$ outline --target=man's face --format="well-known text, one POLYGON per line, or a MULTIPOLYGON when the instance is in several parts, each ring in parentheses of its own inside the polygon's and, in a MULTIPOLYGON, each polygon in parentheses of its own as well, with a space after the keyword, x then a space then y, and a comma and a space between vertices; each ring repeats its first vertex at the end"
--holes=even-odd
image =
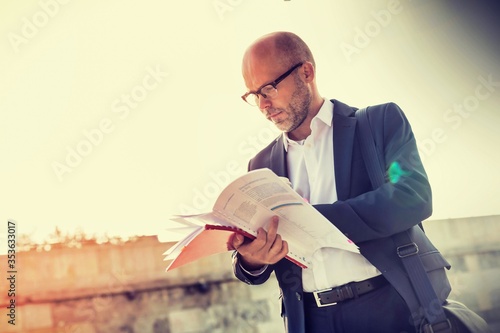
MULTIPOLYGON (((265 117, 276 125, 279 130, 286 132, 292 132, 300 126, 307 117, 312 99, 311 93, 306 84, 301 80, 300 75, 301 67, 299 67, 276 86, 278 93, 276 97, 270 98, 260 97, 257 105, 265 117)), ((249 90, 257 90, 263 85, 273 81, 289 69, 281 66, 274 65, 267 65, 263 62, 259 62, 251 66, 244 67, 244 77, 246 85, 249 90)))

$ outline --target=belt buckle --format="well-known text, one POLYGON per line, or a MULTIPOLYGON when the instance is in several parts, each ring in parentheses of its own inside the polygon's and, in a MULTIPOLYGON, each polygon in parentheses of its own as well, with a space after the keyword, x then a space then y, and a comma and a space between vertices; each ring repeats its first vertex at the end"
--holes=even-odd
POLYGON ((316 302, 317 307, 321 308, 322 307, 332 306, 337 304, 337 302, 334 302, 326 304, 322 304, 321 301, 319 294, 327 291, 331 291, 335 288, 326 288, 328 289, 324 289, 317 291, 313 292, 314 297, 316 302))

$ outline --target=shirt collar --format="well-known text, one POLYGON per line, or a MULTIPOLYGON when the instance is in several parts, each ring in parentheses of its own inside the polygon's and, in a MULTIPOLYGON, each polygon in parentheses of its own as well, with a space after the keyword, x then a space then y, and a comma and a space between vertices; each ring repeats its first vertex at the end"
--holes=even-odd
MULTIPOLYGON (((324 99, 324 101, 317 114, 311 122, 311 126, 315 122, 320 121, 328 126, 332 126, 333 112, 334 105, 332 101, 328 99, 324 99)), ((288 146, 291 144, 301 144, 305 140, 302 140, 299 142, 290 139, 287 132, 282 132, 283 138, 284 147, 285 151, 288 151, 288 146)))

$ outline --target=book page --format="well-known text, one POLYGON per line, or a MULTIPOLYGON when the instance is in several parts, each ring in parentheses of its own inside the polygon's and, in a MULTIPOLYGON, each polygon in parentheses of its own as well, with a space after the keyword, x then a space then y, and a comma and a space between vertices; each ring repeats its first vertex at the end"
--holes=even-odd
POLYGON ((214 230, 202 228, 195 233, 187 242, 180 245, 175 250, 165 257, 164 261, 172 260, 165 271, 168 271, 192 262, 204 257, 215 254, 225 252, 229 250, 229 243, 233 233, 227 230, 214 230))
POLYGON ((304 263, 308 266, 311 265, 311 258, 314 252, 323 247, 331 247, 354 252, 358 252, 358 248, 330 222, 301 197, 288 185, 269 169, 259 169, 250 172, 237 179, 224 189, 215 203, 213 211, 217 215, 251 234, 256 235, 256 231, 261 227, 267 230, 267 226, 272 216, 277 215, 281 220, 277 231, 289 245, 289 255, 294 259, 304 263))

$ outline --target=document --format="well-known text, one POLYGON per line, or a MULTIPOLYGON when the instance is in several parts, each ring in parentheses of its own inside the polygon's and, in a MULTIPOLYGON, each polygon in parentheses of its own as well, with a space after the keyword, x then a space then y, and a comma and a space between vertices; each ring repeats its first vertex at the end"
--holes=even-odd
POLYGON ((172 260, 167 268, 168 271, 204 257, 214 254, 232 250, 230 243, 234 233, 239 233, 251 239, 257 237, 257 230, 261 227, 267 230, 271 217, 275 215, 279 217, 278 233, 288 242, 289 251, 286 258, 301 267, 306 268, 311 266, 314 254, 321 248, 328 247, 354 252, 359 252, 357 246, 287 184, 269 169, 258 169, 249 172, 230 183, 221 193, 217 199, 211 212, 202 214, 177 216, 170 219, 181 224, 183 229, 188 231, 187 235, 164 253, 166 260, 172 260))

